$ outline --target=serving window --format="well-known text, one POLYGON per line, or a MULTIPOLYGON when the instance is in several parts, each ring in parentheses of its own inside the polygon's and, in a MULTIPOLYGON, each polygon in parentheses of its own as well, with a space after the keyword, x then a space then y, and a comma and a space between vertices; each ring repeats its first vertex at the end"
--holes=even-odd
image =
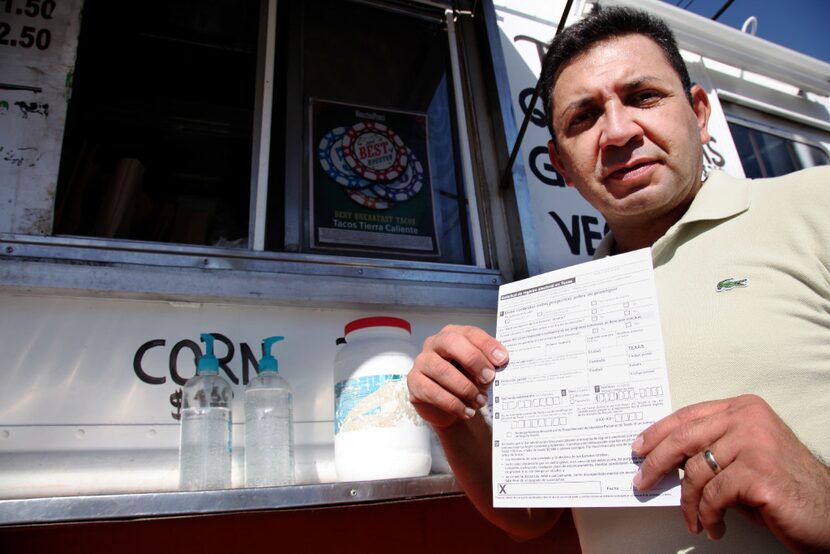
POLYGON ((243 251, 287 252, 475 265, 470 210, 469 185, 462 169, 457 112, 451 46, 444 9, 412 3, 311 0, 304 2, 219 1, 123 2, 85 1, 57 189, 54 234, 138 242, 164 250, 164 244, 208 246, 243 251), (255 239, 259 229, 265 240, 255 239))

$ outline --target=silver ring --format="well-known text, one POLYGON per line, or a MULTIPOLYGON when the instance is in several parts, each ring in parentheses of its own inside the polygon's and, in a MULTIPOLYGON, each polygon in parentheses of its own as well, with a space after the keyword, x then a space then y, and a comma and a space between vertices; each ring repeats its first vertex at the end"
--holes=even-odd
POLYGON ((706 449, 703 454, 705 460, 712 470, 715 475, 716 475, 720 472, 722 468, 720 467, 713 454, 710 449, 706 449))

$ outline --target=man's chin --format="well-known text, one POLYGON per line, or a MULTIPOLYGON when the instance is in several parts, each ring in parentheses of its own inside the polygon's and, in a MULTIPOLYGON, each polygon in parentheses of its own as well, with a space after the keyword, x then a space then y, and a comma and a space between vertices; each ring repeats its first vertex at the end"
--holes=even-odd
POLYGON ((625 202, 648 193, 650 182, 644 182, 642 183, 628 183, 624 184, 616 183, 606 184, 605 188, 609 195, 617 202, 625 202))
POLYGON ((618 192, 619 197, 612 194, 605 198, 604 209, 598 210, 602 213, 607 214, 605 219, 619 217, 626 217, 649 214, 659 209, 662 203, 656 188, 645 185, 628 189, 623 192, 618 192))

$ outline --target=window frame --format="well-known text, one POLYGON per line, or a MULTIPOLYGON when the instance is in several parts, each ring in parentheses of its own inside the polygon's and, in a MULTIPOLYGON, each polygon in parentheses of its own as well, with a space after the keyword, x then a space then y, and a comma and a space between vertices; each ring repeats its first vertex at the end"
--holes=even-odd
MULTIPOLYGON (((38 236, 0 232, 0 287, 17 294, 47 293, 190 302, 220 302, 270 304, 312 304, 322 306, 371 305, 490 310, 496 306, 498 285, 505 281, 499 269, 484 267, 488 259, 492 265, 497 258, 489 241, 485 250, 483 237, 494 230, 481 227, 478 195, 490 193, 482 186, 477 186, 477 168, 473 166, 471 147, 482 147, 480 137, 467 137, 471 131, 466 118, 473 114, 472 99, 463 95, 468 74, 461 74, 454 13, 448 8, 444 12, 448 23, 453 83, 462 155, 462 173, 468 197, 475 266, 381 258, 265 250, 267 198, 272 130, 271 108, 274 92, 274 59, 277 40, 276 10, 277 0, 262 0, 257 66, 254 132, 251 165, 250 214, 248 247, 243 249, 64 235, 38 236)), ((293 228, 302 237, 304 221, 282 221, 286 233, 293 228)), ((293 189, 301 196, 303 187, 299 180, 293 189)), ((286 172, 286 180, 301 177, 286 172)), ((490 137, 489 149, 498 138, 490 137)), ((437 4, 427 2, 433 10, 437 4)))

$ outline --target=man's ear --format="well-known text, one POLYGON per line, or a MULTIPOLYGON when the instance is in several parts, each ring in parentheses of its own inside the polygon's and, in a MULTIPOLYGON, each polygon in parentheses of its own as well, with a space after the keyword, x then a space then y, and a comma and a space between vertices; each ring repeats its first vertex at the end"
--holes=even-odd
POLYGON ((691 105, 696 117, 700 133, 701 144, 705 144, 709 142, 711 136, 708 130, 708 123, 711 112, 711 107, 709 102, 709 98, 705 90, 701 86, 696 84, 690 90, 692 101, 691 105))
POLYGON ((557 173, 562 176, 567 186, 573 186, 573 185, 563 164, 556 146, 552 140, 549 140, 547 144, 549 157, 552 165, 557 173))

